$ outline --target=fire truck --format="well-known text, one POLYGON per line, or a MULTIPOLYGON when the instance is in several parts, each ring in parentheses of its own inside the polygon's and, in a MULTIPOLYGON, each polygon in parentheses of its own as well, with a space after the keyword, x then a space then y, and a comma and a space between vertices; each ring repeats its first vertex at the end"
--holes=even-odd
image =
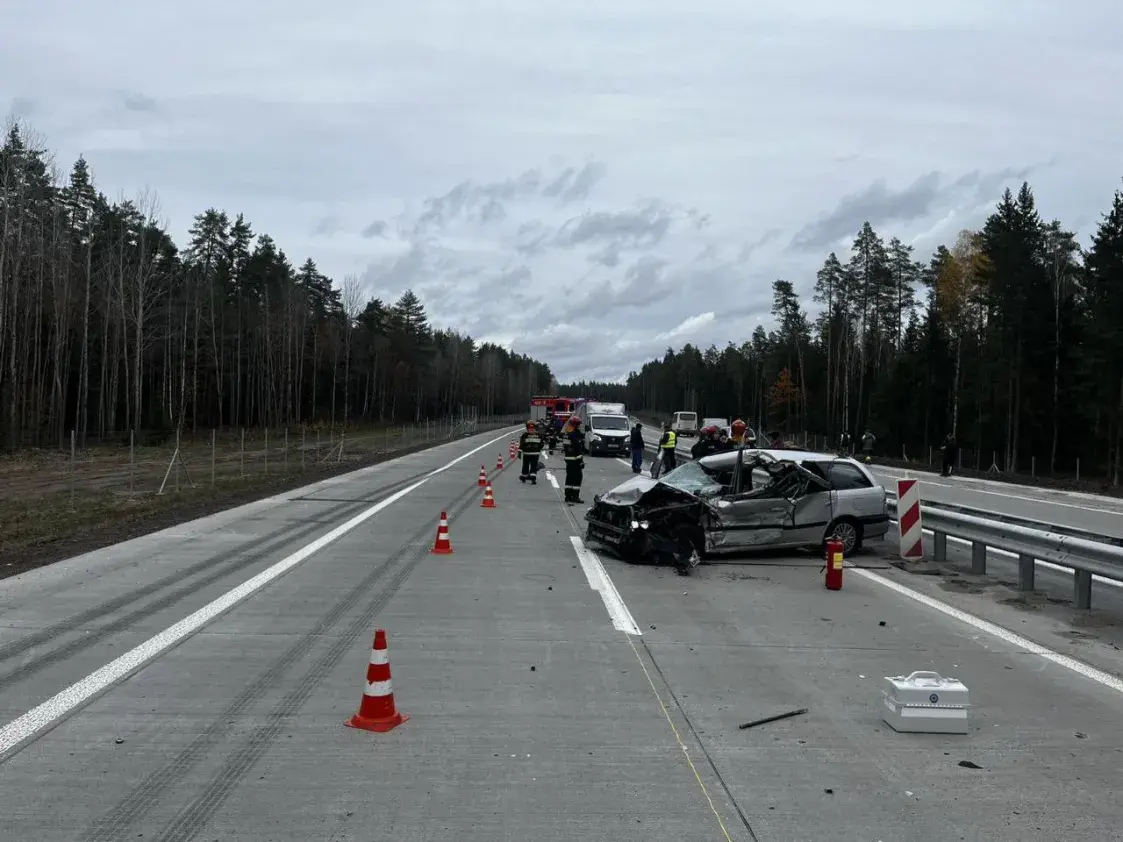
POLYGON ((537 421, 546 421, 548 425, 556 429, 560 429, 579 404, 578 399, 555 396, 536 396, 531 398, 530 407, 530 419, 537 421))

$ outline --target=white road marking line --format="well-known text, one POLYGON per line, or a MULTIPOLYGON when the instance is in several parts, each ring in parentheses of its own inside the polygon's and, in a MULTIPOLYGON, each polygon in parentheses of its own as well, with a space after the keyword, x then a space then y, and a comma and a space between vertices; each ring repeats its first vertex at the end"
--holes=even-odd
POLYGON ((642 633, 597 555, 586 547, 580 537, 571 535, 570 539, 591 588, 599 593, 607 609, 614 628, 624 633, 642 637, 642 633))
MULTIPOLYGON (((935 481, 926 478, 923 472, 906 472, 902 475, 893 474, 883 469, 874 470, 875 475, 879 472, 892 479, 916 479, 921 483, 921 487, 928 485, 951 489, 972 494, 983 494, 1024 501, 1046 506, 1055 506, 1108 514, 1123 517, 1123 512, 1117 509, 1110 509, 1091 506, 1083 506, 1040 497, 1030 497, 1002 491, 994 491, 935 481)), ((1059 494, 1074 495, 1078 492, 1048 491, 1043 490, 1043 494, 1059 494)), ((1101 503, 1102 498, 1098 498, 1092 495, 1086 495, 1079 498, 1101 503)), ((1010 487, 1017 488, 1018 486, 1011 483, 1010 487)))
POLYGON ((548 480, 551 484, 555 490, 560 490, 559 484, 556 478, 552 472, 546 474, 548 480))
POLYGON ((616 461, 625 467, 631 470, 632 464, 618 457, 615 461, 616 461))
POLYGON ((1117 692, 1123 693, 1123 680, 1071 657, 1060 654, 991 622, 975 616, 898 583, 867 569, 851 568, 852 572, 944 614, 1027 652, 1037 655, 1117 692))
POLYGON ((415 483, 372 506, 181 620, 12 721, 0 729, 0 763, 8 753, 101 693, 157 658, 213 620, 236 606, 322 549, 356 528, 364 522, 458 463, 506 438, 505 433, 434 470, 415 483))
MULTIPOLYGON (((1035 559, 1035 564, 1057 572, 1066 573, 1074 575, 1075 571, 1071 568, 1066 567, 1041 559, 1035 559)), ((1093 582, 1103 584, 1118 588, 1123 588, 1123 582, 1117 581, 1093 574, 1093 582)), ((1018 559, 1018 554, 997 548, 987 547, 988 554, 994 554, 1013 559, 1018 559)), ((957 544, 969 546, 973 543, 968 540, 949 535, 948 540, 957 544)), ((932 530, 921 528, 925 535, 933 535, 932 530)), ((897 520, 890 520, 890 524, 897 525, 897 520)))

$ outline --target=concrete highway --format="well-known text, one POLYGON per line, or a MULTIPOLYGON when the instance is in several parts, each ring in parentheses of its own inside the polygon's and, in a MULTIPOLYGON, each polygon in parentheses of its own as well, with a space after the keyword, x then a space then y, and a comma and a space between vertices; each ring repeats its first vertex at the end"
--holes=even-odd
MULTIPOLYGON (((1105 840, 1123 826, 1123 806, 1116 797, 1123 741, 1115 724, 1123 713, 1123 656, 1108 640, 1118 618, 1098 611, 1099 637, 1063 635, 1072 624, 1055 605, 1036 612, 1009 604, 997 587, 958 588, 889 567, 876 547, 856 559, 838 593, 825 590, 817 556, 772 554, 702 566, 685 579, 663 569, 628 565, 582 542, 584 507, 561 504, 561 457, 550 458, 536 486, 521 485, 515 468, 493 469, 510 436, 485 433, 0 582, 0 800, 6 840, 393 840, 397 842, 608 840, 902 840, 1105 840), (971 690, 971 730, 967 736, 897 734, 879 718, 882 677, 925 669, 958 676, 971 690), (360 702, 374 629, 387 629, 397 706, 412 718, 387 735, 344 728, 360 702), (441 510, 449 512, 453 555, 429 554, 441 510), (482 462, 493 478, 497 509, 482 509, 476 479, 482 462), (803 707, 801 716, 740 730, 741 723, 803 707)), ((620 459, 587 458, 585 500, 632 475, 620 459)))

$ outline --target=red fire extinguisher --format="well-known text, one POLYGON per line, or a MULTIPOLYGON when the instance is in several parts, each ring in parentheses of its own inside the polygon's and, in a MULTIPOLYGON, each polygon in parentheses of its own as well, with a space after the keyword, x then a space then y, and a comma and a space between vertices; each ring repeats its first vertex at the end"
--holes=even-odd
POLYGON ((825 584, 827 589, 838 590, 842 589, 843 573, 843 564, 844 552, 843 543, 839 540, 832 538, 826 541, 826 555, 825 584))

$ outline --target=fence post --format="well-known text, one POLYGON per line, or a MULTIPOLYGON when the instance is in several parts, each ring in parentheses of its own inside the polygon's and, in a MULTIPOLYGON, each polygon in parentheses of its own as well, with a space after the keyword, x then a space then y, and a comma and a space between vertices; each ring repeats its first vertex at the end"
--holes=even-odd
POLYGON ((1035 455, 1031 457, 1031 477, 1036 477, 1036 459, 1035 455))
POLYGON ((939 562, 943 562, 947 560, 947 534, 936 531, 933 536, 933 560, 939 562))
POLYGON ((179 475, 181 454, 180 453, 180 428, 177 426, 175 437, 175 450, 173 456, 173 461, 175 464, 175 481, 174 490, 178 495, 179 489, 179 475))
POLYGON ((268 437, 268 425, 264 429, 264 472, 265 476, 268 476, 268 452, 269 448, 268 437))
POLYGON ((1091 608, 1092 572, 1084 570, 1074 570, 1074 604, 1077 609, 1086 610, 1091 608))
POLYGON ((71 470, 70 481, 70 504, 72 511, 74 508, 74 504, 76 477, 76 430, 72 429, 70 437, 71 470))
POLYGON ((287 477, 288 473, 289 441, 288 443, 289 433, 287 425, 284 429, 284 451, 283 472, 287 477))
POLYGON ((211 482, 212 488, 215 484, 216 478, 216 429, 212 427, 211 444, 211 482))
POLYGON ((976 541, 972 543, 972 567, 971 571, 973 575, 985 575, 987 563, 987 548, 985 543, 976 541))
POLYGON ((131 500, 134 496, 135 470, 135 430, 130 429, 129 446, 130 457, 129 478, 129 497, 131 500))
POLYGON ((240 433, 240 469, 241 479, 245 478, 244 464, 245 446, 245 428, 242 426, 240 433))
POLYGON ((301 472, 304 473, 306 468, 305 460, 306 458, 306 426, 302 425, 301 432, 301 472))
POLYGON ((1076 459, 1076 481, 1079 482, 1080 480, 1080 459, 1078 456, 1076 459))
POLYGON ((1021 554, 1018 559, 1019 567, 1019 589, 1023 591, 1033 591, 1035 587, 1035 573, 1036 561, 1032 556, 1021 554))

